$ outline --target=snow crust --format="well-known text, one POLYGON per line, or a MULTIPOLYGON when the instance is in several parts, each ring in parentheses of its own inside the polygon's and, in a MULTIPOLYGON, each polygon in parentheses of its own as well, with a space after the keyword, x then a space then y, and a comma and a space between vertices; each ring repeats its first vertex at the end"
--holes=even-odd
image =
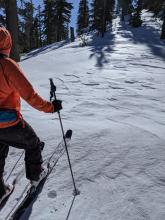
MULTIPOLYGON (((153 19, 149 13, 143 13, 144 22, 142 28, 134 29, 122 23, 116 18, 113 23, 112 32, 107 34, 103 40, 94 35, 86 37, 89 42, 87 47, 79 47, 80 42, 79 38, 73 43, 57 43, 35 51, 25 57, 20 64, 26 75, 40 95, 49 100, 49 78, 52 77, 57 87, 57 97, 63 100, 63 108, 61 114, 65 130, 73 129, 72 143, 69 150, 77 187, 82 193, 74 199, 72 194, 73 187, 67 160, 66 154, 60 159, 54 171, 48 179, 36 202, 30 207, 21 219, 38 220, 117 220, 165 220, 165 214, 165 42, 159 40, 160 30, 159 24, 153 19)), ((22 112, 24 117, 34 128, 39 136, 46 144, 43 154, 44 159, 49 156, 61 138, 61 132, 57 114, 46 114, 36 111, 23 101, 22 112)), ((0 219, 3 220, 18 199, 27 181, 23 175, 6 206, 0 214, 0 219)), ((10 149, 10 154, 7 160, 6 169, 6 176, 22 151, 10 149)), ((24 163, 23 158, 15 172, 19 172, 24 163)))

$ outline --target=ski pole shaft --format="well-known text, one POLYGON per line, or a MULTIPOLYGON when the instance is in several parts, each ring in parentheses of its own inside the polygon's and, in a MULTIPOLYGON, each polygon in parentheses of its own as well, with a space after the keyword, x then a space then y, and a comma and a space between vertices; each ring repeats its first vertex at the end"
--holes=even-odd
POLYGON ((19 158, 14 165, 12 169, 7 177, 5 181, 7 182, 11 175, 15 169, 18 163, 21 159, 24 154, 24 151, 23 151, 20 156, 19 158))
MULTIPOLYGON (((61 111, 57 111, 60 123, 62 134, 64 142, 65 148, 67 155, 69 166, 72 178, 74 189, 74 194, 77 195, 79 194, 79 191, 77 190, 75 181, 72 168, 71 162, 69 154, 67 145, 65 137, 64 130, 61 117, 60 112, 61 111)), ((50 95, 50 101, 53 97, 56 101, 57 100, 56 95, 56 86, 55 86, 52 78, 50 78, 50 83, 51 89, 50 93, 51 97, 50 95)))

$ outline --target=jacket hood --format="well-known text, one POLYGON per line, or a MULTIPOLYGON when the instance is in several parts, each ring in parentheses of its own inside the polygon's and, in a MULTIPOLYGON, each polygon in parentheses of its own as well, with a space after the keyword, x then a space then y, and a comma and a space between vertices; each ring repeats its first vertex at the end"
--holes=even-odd
POLYGON ((2 27, 0 27, 0 54, 5 54, 3 55, 9 56, 10 54, 10 53, 12 46, 12 41, 11 36, 9 32, 6 28, 2 27))

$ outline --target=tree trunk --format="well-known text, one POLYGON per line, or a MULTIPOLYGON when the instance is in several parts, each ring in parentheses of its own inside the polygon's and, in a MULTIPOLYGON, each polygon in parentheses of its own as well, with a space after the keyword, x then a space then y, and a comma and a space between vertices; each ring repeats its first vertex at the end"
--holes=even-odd
POLYGON ((161 39, 165 39, 165 19, 164 19, 162 27, 161 38, 161 39))
POLYGON ((70 38, 71 42, 74 42, 75 40, 74 28, 72 27, 70 27, 70 38))
POLYGON ((39 47, 42 47, 42 31, 41 18, 41 7, 39 4, 38 11, 38 15, 39 29, 39 47))
POLYGON ((102 28, 101 35, 103 39, 104 37, 104 35, 106 31, 106 13, 105 15, 106 11, 107 0, 103 0, 103 13, 102 24, 102 28))
POLYGON ((165 6, 164 9, 164 15, 163 22, 161 35, 161 39, 165 39, 165 6))
POLYGON ((12 45, 11 58, 12 58, 16 61, 20 61, 19 49, 18 38, 18 21, 17 8, 17 4, 16 0, 9 0, 11 1, 6 0, 5 3, 6 18, 7 28, 10 32, 12 37, 12 45))

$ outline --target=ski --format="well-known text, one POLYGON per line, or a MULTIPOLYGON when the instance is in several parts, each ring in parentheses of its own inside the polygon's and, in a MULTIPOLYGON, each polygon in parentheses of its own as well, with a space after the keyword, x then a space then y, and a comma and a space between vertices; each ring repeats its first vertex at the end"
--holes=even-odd
MULTIPOLYGON (((2 211, 2 210, 5 206, 10 197, 14 191, 15 187, 16 184, 18 183, 25 172, 25 170, 24 165, 21 170, 16 174, 12 181, 12 184, 11 184, 13 187, 11 191, 0 203, 0 211, 2 211)), ((6 181, 9 181, 7 180, 11 177, 10 176, 14 169, 13 169, 8 176, 6 181)), ((43 146, 42 144, 42 151, 44 147, 43 146)), ((14 167, 16 167, 15 165, 14 167)))
POLYGON ((4 197, 0 202, 0 211, 3 209, 7 202, 9 198, 13 192, 15 187, 16 181, 18 179, 15 178, 12 183, 11 186, 12 188, 11 189, 4 197))
MULTIPOLYGON (((63 139, 58 145, 57 147, 48 159, 44 164, 46 164, 48 169, 47 175, 42 179, 36 187, 29 182, 25 187, 25 188, 23 191, 23 195, 22 197, 6 217, 5 220, 18 220, 24 214, 26 210, 30 205, 31 204, 35 202, 39 193, 41 192, 44 185, 49 175, 50 175, 58 161, 65 151, 65 147, 63 139)), ((69 144, 70 141, 72 136, 72 130, 68 130, 65 135, 65 139, 67 144, 69 144)))

